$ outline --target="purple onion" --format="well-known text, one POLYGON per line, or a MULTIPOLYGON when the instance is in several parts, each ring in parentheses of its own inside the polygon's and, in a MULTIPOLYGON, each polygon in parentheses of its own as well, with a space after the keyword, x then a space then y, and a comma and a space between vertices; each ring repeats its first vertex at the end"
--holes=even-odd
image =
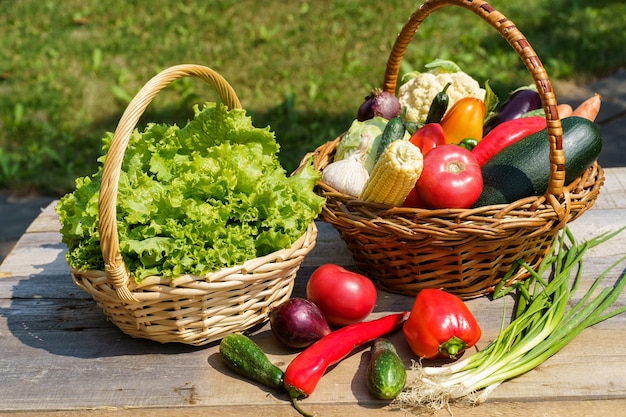
POLYGON ((396 96, 377 87, 376 89, 372 90, 369 95, 365 97, 365 100, 358 109, 357 116, 357 121, 363 121, 371 119, 376 116, 379 116, 389 120, 400 115, 401 113, 401 105, 396 96))
POLYGON ((270 323, 272 332, 279 341, 287 346, 299 349, 307 347, 322 337, 330 333, 331 331, 327 322, 319 308, 312 302, 306 299, 300 298, 291 298, 285 302, 271 309, 269 315, 270 323))

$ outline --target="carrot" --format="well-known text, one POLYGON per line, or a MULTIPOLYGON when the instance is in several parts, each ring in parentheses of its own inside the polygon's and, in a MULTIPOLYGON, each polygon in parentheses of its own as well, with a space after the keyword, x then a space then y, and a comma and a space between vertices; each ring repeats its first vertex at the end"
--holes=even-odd
POLYGON ((572 111, 572 116, 576 116, 580 117, 585 118, 591 121, 594 121, 598 114, 600 109, 601 101, 601 96, 596 93, 591 97, 580 104, 577 108, 572 111))
POLYGON ((559 116, 560 119, 571 116, 573 112, 573 109, 571 105, 563 103, 564 104, 561 104, 557 105, 557 109, 559 116))

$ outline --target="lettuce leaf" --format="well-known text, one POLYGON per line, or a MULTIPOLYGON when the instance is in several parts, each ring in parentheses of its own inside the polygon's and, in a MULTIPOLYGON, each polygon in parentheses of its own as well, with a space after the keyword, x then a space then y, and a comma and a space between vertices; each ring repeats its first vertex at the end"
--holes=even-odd
MULTIPOLYGON (((269 128, 255 128, 243 109, 228 110, 223 104, 207 103, 202 108, 194 107, 194 118, 183 127, 151 124, 142 132, 135 130, 131 136, 123 161, 117 200, 117 216, 120 251, 127 266, 137 281, 151 275, 175 277, 185 274, 201 275, 246 261, 288 247, 304 233, 308 225, 320 213, 324 200, 312 191, 319 176, 311 161, 289 177, 278 161, 279 145, 269 128)), ((103 139, 103 152, 97 172, 90 176, 77 179, 75 191, 62 197, 56 209, 60 219, 63 242, 69 247, 66 258, 71 267, 82 269, 104 269, 97 226, 98 218, 97 203, 103 165, 113 136, 109 132, 103 139)))

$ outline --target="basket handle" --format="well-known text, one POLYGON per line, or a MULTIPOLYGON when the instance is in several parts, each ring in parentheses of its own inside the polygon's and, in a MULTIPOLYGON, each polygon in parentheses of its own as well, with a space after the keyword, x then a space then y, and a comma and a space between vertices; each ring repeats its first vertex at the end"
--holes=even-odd
POLYGON ((165 69, 148 81, 131 101, 125 110, 118 123, 104 163, 98 204, 99 208, 99 222, 98 226, 101 249, 105 266, 105 275, 108 282, 113 286, 119 298, 127 303, 138 302, 132 294, 128 286, 130 274, 119 251, 119 236, 117 231, 116 208, 118 185, 123 158, 126 149, 131 135, 141 116, 157 94, 175 80, 187 76, 193 76, 201 79, 211 85, 216 91, 226 106, 231 109, 241 108, 240 102, 236 94, 228 82, 219 74, 210 68, 199 65, 189 64, 182 64, 165 69))
MULTIPOLYGON (((550 172, 547 192, 545 196, 553 207, 559 218, 564 219, 567 214, 564 208, 559 202, 559 196, 563 195, 565 176, 565 159, 563 150, 561 121, 556 108, 557 104, 554 92, 546 71, 537 55, 528 41, 512 22, 486 2, 481 0, 426 0, 410 17, 397 37, 388 60, 383 81, 383 90, 391 93, 395 93, 400 65, 407 47, 423 20, 436 10, 448 5, 454 5, 468 9, 483 19, 499 32, 508 42, 521 58, 533 78, 540 96, 545 113, 550 153, 550 172)), ((565 193, 564 199, 569 199, 569 194, 565 193)), ((564 205, 569 208, 569 203, 564 205)))

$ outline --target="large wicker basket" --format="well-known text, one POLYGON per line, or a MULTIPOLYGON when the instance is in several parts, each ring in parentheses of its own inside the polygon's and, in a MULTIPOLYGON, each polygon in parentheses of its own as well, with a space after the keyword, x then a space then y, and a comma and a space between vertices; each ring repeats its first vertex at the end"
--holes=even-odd
POLYGON ((99 231, 105 271, 71 269, 73 280, 78 287, 91 294, 106 316, 127 335, 163 342, 178 342, 199 346, 218 340, 230 332, 241 332, 267 320, 270 306, 288 299, 291 295, 297 270, 304 258, 314 248, 317 232, 314 222, 310 223, 305 233, 291 247, 248 261, 241 265, 216 271, 205 276, 188 275, 172 279, 160 276, 147 277, 138 283, 132 278, 120 254, 116 217, 116 200, 122 160, 131 134, 140 117, 156 94, 170 83, 184 76, 195 76, 210 84, 229 108, 242 108, 238 97, 224 78, 208 67, 184 64, 168 68, 155 76, 143 87, 130 103, 119 121, 103 169, 103 175, 99 198, 99 231))
MULTIPOLYGON (((486 21, 502 35, 521 58, 536 83, 546 115, 550 148, 550 176, 549 187, 545 195, 525 198, 506 205, 498 205, 469 209, 451 209, 435 210, 404 208, 391 208, 363 201, 339 192, 323 182, 318 183, 316 191, 327 199, 321 217, 336 228, 352 254, 358 269, 372 279, 380 287, 388 291, 412 295, 425 288, 442 288, 465 299, 490 293, 512 267, 517 259, 523 259, 534 268, 545 255, 559 230, 578 217, 594 204, 604 180, 602 168, 595 163, 582 175, 570 184, 564 184, 564 153, 562 147, 562 130, 552 86, 545 70, 530 44, 513 23, 487 3, 480 0, 427 0, 412 15, 398 35, 387 63, 382 90, 395 93, 399 67, 407 47, 423 20, 436 10, 450 4, 468 9, 486 21)), ((340 137, 322 145, 313 152, 317 169, 323 170, 333 159, 340 137)), ((520 268, 502 285, 508 285, 527 276, 526 269, 520 268)))

